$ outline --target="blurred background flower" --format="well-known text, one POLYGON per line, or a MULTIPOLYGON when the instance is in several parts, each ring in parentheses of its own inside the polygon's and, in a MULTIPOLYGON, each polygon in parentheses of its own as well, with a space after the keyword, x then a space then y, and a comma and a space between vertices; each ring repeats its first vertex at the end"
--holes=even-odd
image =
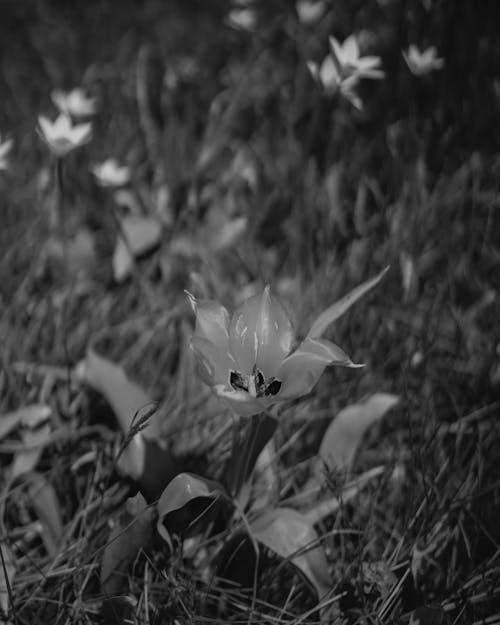
POLYGON ((38 132, 41 138, 46 142, 53 154, 59 157, 63 157, 73 150, 87 143, 91 139, 92 133, 92 127, 91 123, 73 124, 70 117, 62 112, 53 122, 41 114, 38 119, 38 132))
POLYGON ((402 52, 404 58, 411 72, 416 76, 423 76, 433 71, 442 69, 444 66, 444 60, 437 57, 437 51, 435 46, 431 46, 425 50, 421 50, 413 44, 411 44, 406 52, 402 52))
POLYGON ((91 170, 99 184, 104 187, 120 187, 125 185, 130 181, 131 175, 130 168, 124 165, 120 165, 116 159, 112 158, 109 158, 104 161, 91 167, 91 170))
POLYGON ((68 92, 58 89, 51 92, 51 99, 60 112, 75 118, 88 117, 96 113, 97 109, 97 100, 87 95, 83 89, 78 87, 68 92))

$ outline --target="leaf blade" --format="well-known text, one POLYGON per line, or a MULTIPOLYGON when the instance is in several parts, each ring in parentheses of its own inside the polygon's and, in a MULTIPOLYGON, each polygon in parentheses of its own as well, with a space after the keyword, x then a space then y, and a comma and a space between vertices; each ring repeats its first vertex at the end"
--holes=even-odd
POLYGON ((276 508, 267 511, 250 524, 251 531, 256 540, 284 559, 290 561, 306 578, 316 590, 319 599, 331 589, 331 583, 326 556, 319 542, 318 535, 313 527, 301 513, 289 508, 276 508))
POLYGON ((322 468, 321 463, 325 464, 331 470, 349 470, 352 464, 358 446, 365 431, 373 424, 379 420, 393 407, 400 401, 397 396, 387 393, 376 393, 363 402, 350 405, 340 411, 323 436, 318 455, 320 459, 315 473, 319 474, 322 468))
POLYGON ((365 294, 379 283, 390 268, 386 266, 378 275, 355 288, 320 314, 318 318, 315 320, 305 338, 319 338, 325 331, 327 327, 339 318, 356 302, 365 294))

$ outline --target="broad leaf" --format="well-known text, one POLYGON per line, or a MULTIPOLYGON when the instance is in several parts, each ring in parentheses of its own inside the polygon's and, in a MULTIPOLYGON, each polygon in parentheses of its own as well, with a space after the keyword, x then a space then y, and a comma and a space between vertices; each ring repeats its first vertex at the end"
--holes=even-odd
POLYGON ((321 470, 321 463, 325 463, 330 470, 349 470, 360 442, 365 431, 373 424, 382 418, 398 401, 398 396, 386 393, 376 393, 363 402, 351 405, 343 409, 333 421, 327 430, 322 440, 319 452, 320 463, 317 468, 319 473, 321 470))
POLYGON ((34 470, 42 454, 44 447, 50 443, 51 433, 51 426, 48 417, 47 411, 39 407, 26 412, 22 420, 24 427, 22 434, 22 441, 25 449, 16 453, 11 468, 11 479, 15 479, 21 475, 28 473, 34 470))
POLYGON ((117 239, 113 257, 113 271, 114 277, 117 282, 123 281, 130 273, 134 262, 134 258, 142 255, 151 250, 160 243, 162 230, 160 222, 156 219, 151 217, 137 216, 127 216, 121 220, 120 224, 121 228, 121 232, 117 239))
POLYGON ((163 448, 159 442, 160 428, 155 404, 141 387, 129 379, 121 367, 89 350, 87 356, 80 369, 80 373, 87 384, 104 395, 114 412, 122 430, 127 438, 126 443, 122 449, 118 462, 118 469, 139 482, 143 493, 149 501, 157 498, 176 472, 176 463, 168 450, 163 448))
POLYGON ((0 415, 0 440, 21 424, 30 425, 47 420, 51 413, 51 409, 48 405, 40 404, 35 404, 20 408, 18 410, 0 415))
POLYGON ((307 338, 319 338, 325 332, 326 328, 340 317, 356 302, 366 293, 379 283, 389 268, 387 267, 376 276, 370 280, 363 283, 354 289, 345 296, 336 302, 319 315, 313 324, 306 337, 307 338))
POLYGON ((141 550, 146 550, 152 536, 152 509, 148 508, 142 495, 138 494, 126 502, 125 508, 120 514, 115 526, 111 532, 103 553, 100 572, 101 588, 106 598, 103 603, 103 614, 107 623, 122 623, 121 617, 127 612, 130 607, 123 597, 128 591, 128 579, 130 567, 136 559, 141 550))
POLYGON ((189 473, 181 473, 170 482, 164 490, 157 504, 158 518, 157 528, 159 533, 171 547, 170 533, 177 533, 185 536, 189 530, 193 530, 199 521, 203 524, 209 522, 218 509, 218 504, 221 500, 226 498, 226 493, 222 485, 217 482, 189 473))
POLYGON ((254 538, 281 557, 290 561, 307 579, 315 588, 319 598, 326 594, 331 588, 331 582, 326 558, 323 548, 319 543, 318 536, 314 528, 302 514, 292 509, 286 508, 277 508, 268 511, 251 523, 251 531, 254 538))
POLYGON ((43 527, 42 538, 48 553, 53 559, 57 556, 62 538, 63 534, 63 526, 59 500, 53 486, 47 480, 42 474, 35 473, 31 475, 27 481, 28 485, 28 496, 35 512, 43 527))

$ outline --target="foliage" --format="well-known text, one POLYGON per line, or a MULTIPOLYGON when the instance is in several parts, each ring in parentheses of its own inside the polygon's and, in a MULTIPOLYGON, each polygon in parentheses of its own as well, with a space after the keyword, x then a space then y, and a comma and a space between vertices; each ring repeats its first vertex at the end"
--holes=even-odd
POLYGON ((271 2, 91 2, 72 5, 47 1, 5 4, 1 20, 0 203, 0 616, 10 623, 195 622, 386 623, 493 623, 498 616, 498 467, 499 314, 497 269, 500 246, 497 203, 498 143, 497 11, 492 3, 450 0, 271 2), (261 339, 277 319, 291 343, 259 359, 256 346, 249 366, 228 370, 227 389, 259 398, 243 416, 221 402, 216 379, 196 372, 216 361, 198 349, 200 305, 220 301, 218 310, 253 311, 250 326, 261 339), (296 346, 304 372, 313 382, 284 398, 272 383, 296 346), (324 368, 335 362, 365 364, 360 369, 324 368), (185 292, 192 294, 198 325, 185 292))

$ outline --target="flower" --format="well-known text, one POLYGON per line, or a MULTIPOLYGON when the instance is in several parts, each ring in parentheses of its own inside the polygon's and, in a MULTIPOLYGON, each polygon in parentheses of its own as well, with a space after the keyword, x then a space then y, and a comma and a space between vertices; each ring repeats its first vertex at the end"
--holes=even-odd
POLYGON ((379 69, 381 62, 380 56, 360 56, 359 46, 355 35, 350 35, 341 45, 335 37, 329 38, 332 57, 342 79, 346 79, 355 76, 359 79, 363 78, 378 79, 384 78, 385 74, 383 70, 379 69))
POLYGON ((327 366, 334 365, 357 367, 338 345, 319 337, 325 326, 322 316, 312 327, 307 337, 292 351, 294 336, 290 320, 283 306, 271 296, 270 288, 266 287, 262 293, 249 298, 235 311, 231 318, 225 307, 212 300, 198 301, 188 293, 196 318, 195 332, 191 340, 191 347, 196 357, 199 375, 228 406, 241 416, 250 416, 263 411, 274 403, 301 396, 310 392, 327 366))
POLYGON ((257 14, 255 10, 251 8, 240 8, 238 7, 231 10, 227 16, 226 23, 231 27, 240 30, 251 32, 255 30, 257 23, 257 14))
POLYGON ((100 185, 104 187, 120 187, 126 185, 130 180, 131 176, 129 167, 120 165, 114 158, 110 158, 101 163, 94 165, 91 170, 100 185))
POLYGON ((356 108, 361 109, 362 105, 361 100, 354 90, 358 82, 358 76, 352 76, 343 80, 332 57, 327 55, 320 66, 311 61, 307 62, 308 69, 315 80, 319 82, 325 93, 330 96, 334 96, 338 92, 353 104, 356 108))
POLYGON ((296 4, 296 9, 300 22, 307 25, 313 25, 319 21, 325 12, 325 3, 321 0, 299 0, 296 4))
POLYGON ((68 115, 61 113, 54 122, 50 121, 47 117, 40 115, 38 119, 39 125, 37 129, 38 133, 57 157, 62 158, 73 150, 85 144, 90 140, 92 132, 92 127, 90 123, 85 123, 74 125, 68 115))
POLYGON ((51 94, 51 98, 55 105, 61 113, 75 117, 87 117, 95 114, 97 107, 95 98, 88 97, 82 88, 75 88, 67 93, 59 89, 54 90, 51 94))
POLYGON ((380 69, 381 59, 377 56, 360 56, 359 46, 355 35, 350 35, 341 45, 335 37, 329 37, 331 53, 325 58, 320 66, 311 61, 307 63, 309 69, 313 77, 320 82, 326 93, 334 96, 338 91, 357 108, 361 108, 362 104, 354 89, 360 80, 364 78, 373 79, 382 79, 385 75, 384 71, 380 69))
POLYGON ((8 139, 3 141, 0 133, 0 170, 7 170, 9 165, 7 157, 11 150, 13 146, 13 139, 8 139))
POLYGON ((411 72, 416 76, 422 76, 431 72, 431 71, 443 69, 444 64, 444 60, 437 57, 437 52, 436 47, 432 46, 424 50, 420 50, 413 44, 409 46, 409 47, 407 52, 402 52, 404 58, 411 72))

